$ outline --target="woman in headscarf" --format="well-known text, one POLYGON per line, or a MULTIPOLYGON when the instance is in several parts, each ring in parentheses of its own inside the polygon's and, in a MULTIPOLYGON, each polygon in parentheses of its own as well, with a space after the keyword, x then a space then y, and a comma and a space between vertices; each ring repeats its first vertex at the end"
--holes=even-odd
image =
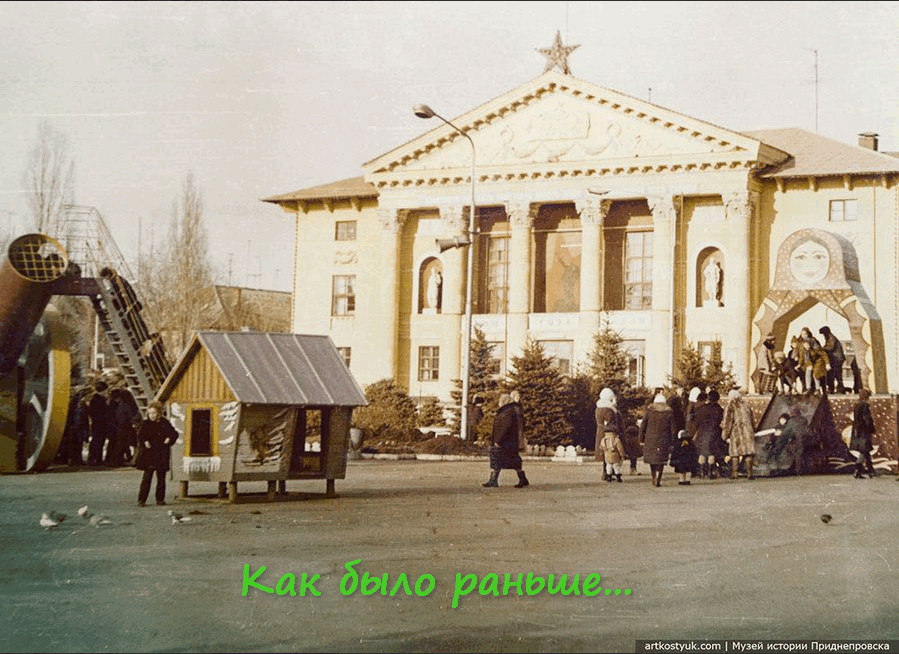
MULTIPOLYGON (((711 389, 708 393, 707 400, 696 410, 692 424, 695 430, 694 440, 697 446, 701 478, 717 479, 718 475, 716 457, 722 456, 726 450, 726 446, 721 438, 721 426, 723 415, 723 409, 719 403, 720 396, 717 390, 711 389)), ((701 396, 705 396, 704 391, 701 396)))
MULTIPOLYGON (((596 462, 605 462, 604 455, 604 450, 601 445, 601 441, 607 433, 614 434, 623 439, 624 435, 623 420, 621 415, 617 408, 617 399, 613 391, 609 388, 603 388, 596 403, 595 416, 596 425, 594 457, 596 462)), ((608 480, 604 467, 603 479, 608 480)))
POLYGON ((743 399, 743 395, 739 389, 732 389, 728 396, 729 401, 724 411, 722 423, 722 438, 729 443, 729 453, 732 465, 732 479, 738 479, 739 465, 741 458, 745 463, 748 479, 753 479, 753 465, 756 452, 755 441, 755 433, 751 408, 743 399))
POLYGON ((859 452, 856 463, 855 478, 863 478, 863 473, 867 472, 870 478, 874 478, 876 474, 870 454, 872 447, 872 437, 876 430, 868 402, 871 394, 869 390, 863 388, 859 393, 859 398, 853 409, 853 417, 852 434, 850 442, 850 449, 859 452))
POLYGON ((499 474, 502 469, 511 469, 517 471, 519 482, 514 487, 519 488, 527 487, 529 483, 522 468, 522 461, 519 451, 519 421, 516 409, 509 394, 502 394, 499 399, 497 412, 494 417, 492 435, 492 444, 490 450, 490 466, 491 470, 490 479, 481 485, 487 487, 497 487, 499 474))
POLYGON ((661 486, 661 479, 664 466, 669 460, 672 444, 678 431, 675 422, 674 414, 662 393, 657 393, 652 404, 646 408, 640 425, 639 440, 643 447, 643 459, 651 467, 651 482, 656 487, 661 486))

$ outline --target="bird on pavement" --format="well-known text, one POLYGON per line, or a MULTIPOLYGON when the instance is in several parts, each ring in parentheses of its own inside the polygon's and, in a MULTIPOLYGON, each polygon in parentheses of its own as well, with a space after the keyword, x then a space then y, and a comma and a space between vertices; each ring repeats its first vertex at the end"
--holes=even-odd
POLYGON ((168 510, 168 514, 172 519, 172 525, 181 524, 185 524, 191 521, 191 518, 175 512, 172 510, 168 510))
POLYGON ((112 524, 111 520, 107 517, 103 515, 94 515, 89 520, 90 524, 97 528, 104 525, 110 525, 112 524))
POLYGON ((84 519, 88 519, 92 517, 93 513, 89 509, 87 505, 84 505, 77 510, 78 515, 84 519))
POLYGON ((40 520, 40 525, 46 529, 44 530, 49 530, 54 528, 58 526, 58 522, 52 519, 47 513, 43 513, 40 520))
POLYGON ((66 519, 67 515, 59 513, 54 510, 50 510, 49 517, 54 520, 60 523, 66 519))
POLYGON ((822 522, 826 524, 832 521, 832 516, 829 514, 822 514, 821 517, 822 522))

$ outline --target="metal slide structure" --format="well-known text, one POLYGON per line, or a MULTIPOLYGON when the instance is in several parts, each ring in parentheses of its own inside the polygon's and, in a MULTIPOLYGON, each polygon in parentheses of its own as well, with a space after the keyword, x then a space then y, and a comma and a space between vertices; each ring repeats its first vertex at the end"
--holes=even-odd
POLYGON ((145 409, 165 379, 171 366, 159 335, 151 330, 143 314, 143 307, 128 278, 133 277, 99 213, 94 208, 68 207, 59 230, 64 236, 58 240, 43 234, 28 234, 14 240, 0 269, 0 472, 38 471, 46 468, 54 459, 64 432, 69 402, 71 366, 69 351, 70 337, 50 301, 53 295, 86 296, 90 298, 100 327, 112 349, 126 384, 141 409, 145 409))

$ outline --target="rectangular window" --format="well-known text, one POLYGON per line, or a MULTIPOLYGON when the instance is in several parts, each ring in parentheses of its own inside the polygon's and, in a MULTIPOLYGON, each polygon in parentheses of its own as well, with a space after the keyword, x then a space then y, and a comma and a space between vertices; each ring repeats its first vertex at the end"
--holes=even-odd
POLYGON ((351 359, 351 347, 338 347, 337 350, 339 354, 342 358, 344 362, 346 367, 349 368, 351 359))
POLYGON ((508 281, 509 251, 509 244, 510 240, 508 236, 488 238, 487 249, 487 313, 500 314, 507 312, 508 281))
POLYGON ((354 315, 355 309, 355 296, 354 292, 355 280, 355 275, 337 275, 332 277, 332 316, 349 316, 354 315))
POLYGON ((652 308, 652 249, 653 233, 648 231, 640 232, 627 232, 625 243, 624 280, 624 309, 629 310, 643 310, 652 308))
POLYGON ((645 340, 623 340, 621 346, 628 358, 628 381, 633 386, 642 386, 645 381, 645 340))
POLYGON ((490 342, 489 344, 491 356, 499 362, 499 368, 498 373, 500 377, 504 377, 506 373, 505 364, 505 342, 490 342))
POLYGON ((573 341, 539 341, 542 347, 546 356, 552 359, 555 366, 561 374, 566 375, 571 373, 573 353, 573 341))
POLYGON ((850 200, 834 200, 830 201, 830 214, 829 218, 831 222, 836 222, 857 221, 857 200, 852 199, 850 200))
POLYGON ((356 241, 356 221, 337 221, 335 228, 335 240, 340 241, 356 241))
POLYGON ((433 381, 438 379, 439 375, 439 347, 435 346, 419 346, 419 368, 418 381, 433 381))
POLYGON ((191 409, 190 442, 190 449, 189 456, 212 456, 212 438, 211 409, 191 409))

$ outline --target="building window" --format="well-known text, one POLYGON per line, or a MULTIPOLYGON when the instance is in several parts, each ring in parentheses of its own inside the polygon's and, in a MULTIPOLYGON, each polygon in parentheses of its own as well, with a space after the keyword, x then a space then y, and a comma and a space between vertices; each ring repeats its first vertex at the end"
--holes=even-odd
POLYGON ((349 368, 351 359, 351 347, 338 347, 337 350, 339 354, 342 358, 344 362, 346 367, 349 368))
POLYGON ((337 221, 335 228, 335 240, 340 241, 356 241, 356 221, 337 221))
POLYGON ((566 375, 570 374, 573 355, 573 341, 539 341, 546 356, 552 359, 554 365, 562 375, 566 375))
POLYGON ((857 221, 857 200, 834 200, 830 201, 830 213, 829 218, 831 222, 836 222, 857 221))
POLYGON ((509 236, 489 237, 487 245, 487 313, 500 314, 507 312, 508 281, 509 247, 509 236))
POLYGON ((642 386, 645 382, 645 340, 623 340, 621 344, 622 350, 626 353, 628 360, 628 381, 631 386, 642 386))
POLYGON ((643 310, 652 308, 652 247, 653 233, 648 231, 630 232, 626 234, 625 252, 624 309, 629 310, 643 310))
POLYGON ((439 347, 435 346, 419 346, 419 366, 418 381, 433 381, 438 379, 439 375, 439 347))
POLYGON ((354 292, 355 280, 355 275, 337 275, 332 277, 332 316, 347 316, 354 315, 355 309, 355 296, 354 292))
POLYGON ((496 359, 499 365, 497 372, 500 377, 504 377, 506 373, 505 362, 505 342, 489 342, 490 354, 492 358, 496 359))

